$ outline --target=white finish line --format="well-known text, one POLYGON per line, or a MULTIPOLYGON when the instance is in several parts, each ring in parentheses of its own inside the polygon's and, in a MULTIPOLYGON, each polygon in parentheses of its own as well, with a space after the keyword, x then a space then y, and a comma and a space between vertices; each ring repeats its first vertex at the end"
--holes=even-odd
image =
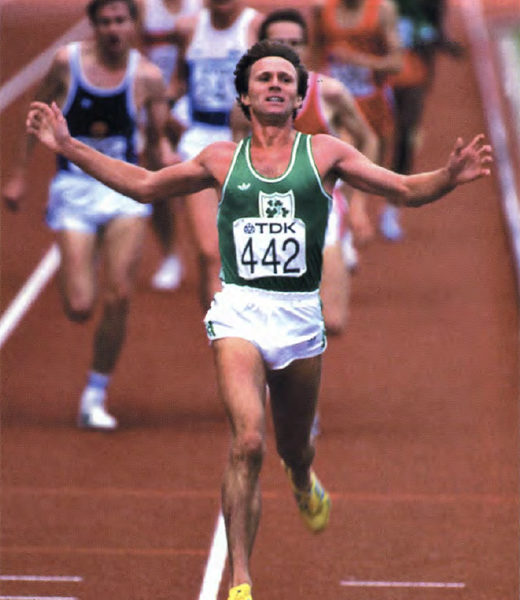
POLYGON ((0 600, 78 600, 78 597, 72 597, 50 596, 0 596, 0 600))
POLYGON ((84 578, 77 576, 48 576, 26 575, 0 575, 0 581, 19 582, 82 582, 84 578))
POLYGON ((415 588, 458 589, 462 589, 466 587, 465 583, 452 582, 454 583, 446 582, 447 583, 439 582, 414 582, 382 581, 354 581, 347 580, 339 582, 342 587, 356 587, 379 588, 415 588))

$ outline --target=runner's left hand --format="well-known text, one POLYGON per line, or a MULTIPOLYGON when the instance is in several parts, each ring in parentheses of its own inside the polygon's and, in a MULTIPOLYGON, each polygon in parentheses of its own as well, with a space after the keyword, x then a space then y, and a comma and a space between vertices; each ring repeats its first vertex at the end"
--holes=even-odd
POLYGON ((64 115, 54 101, 50 107, 48 104, 40 102, 32 102, 29 111, 26 122, 26 129, 29 134, 33 134, 47 147, 57 153, 64 148, 66 144, 71 138, 64 115))
POLYGON ((483 134, 478 134, 470 143, 465 146, 462 138, 458 138, 448 160, 447 168, 454 185, 460 185, 472 181, 481 177, 490 175, 491 171, 489 166, 493 163, 492 149, 490 145, 484 143, 485 137, 483 134))

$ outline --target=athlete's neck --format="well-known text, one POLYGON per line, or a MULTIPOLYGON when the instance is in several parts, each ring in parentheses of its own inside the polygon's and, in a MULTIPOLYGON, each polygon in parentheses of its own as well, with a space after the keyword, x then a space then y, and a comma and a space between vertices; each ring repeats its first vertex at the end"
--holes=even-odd
POLYGON ((174 14, 176 14, 180 11, 181 7, 181 0, 163 0, 163 2, 165 6, 168 11, 174 14))
POLYGON ((126 69, 129 56, 129 49, 122 51, 112 52, 109 50, 104 48, 97 43, 94 50, 96 58, 100 65, 111 71, 116 71, 126 69))
POLYGON ((227 11, 221 11, 223 12, 212 10, 210 15, 211 24, 215 30, 223 30, 227 29, 232 26, 241 13, 243 9, 240 5, 238 5, 227 11))
POLYGON ((252 136, 251 145, 259 149, 262 148, 277 148, 279 149, 285 146, 292 146, 296 133, 292 126, 292 119, 283 126, 276 125, 262 124, 258 120, 253 120, 252 125, 252 136))

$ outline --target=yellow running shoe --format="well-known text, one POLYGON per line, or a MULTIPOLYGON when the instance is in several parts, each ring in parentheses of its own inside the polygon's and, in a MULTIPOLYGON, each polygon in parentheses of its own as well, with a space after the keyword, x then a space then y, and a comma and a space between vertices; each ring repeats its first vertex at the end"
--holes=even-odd
POLYGON ((231 588, 228 596, 228 600, 252 600, 251 590, 251 586, 246 583, 236 586, 231 588))
POLYGON ((315 533, 320 532, 325 529, 329 521, 331 506, 331 501, 329 495, 322 485, 313 471, 311 471, 311 486, 309 491, 302 491, 295 487, 290 469, 284 465, 288 477, 302 518, 309 530, 315 533))

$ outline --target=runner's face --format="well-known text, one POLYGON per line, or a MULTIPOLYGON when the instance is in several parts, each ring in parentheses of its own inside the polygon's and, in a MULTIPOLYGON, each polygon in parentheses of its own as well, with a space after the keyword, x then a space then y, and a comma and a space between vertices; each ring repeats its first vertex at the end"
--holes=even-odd
POLYGON ((283 58, 274 56, 260 59, 252 65, 248 84, 248 93, 242 96, 242 101, 257 115, 267 115, 279 121, 286 120, 293 113, 294 109, 301 107, 302 99, 297 93, 297 73, 295 68, 290 62, 283 58))
POLYGON ((269 25, 266 32, 268 40, 281 43, 289 46, 298 53, 301 59, 306 47, 304 31, 302 29, 300 25, 291 21, 278 21, 269 25))
POLYGON ((130 47, 135 33, 135 23, 131 17, 127 4, 119 1, 108 3, 97 12, 94 28, 98 43, 103 51, 115 56, 126 53, 130 47))

